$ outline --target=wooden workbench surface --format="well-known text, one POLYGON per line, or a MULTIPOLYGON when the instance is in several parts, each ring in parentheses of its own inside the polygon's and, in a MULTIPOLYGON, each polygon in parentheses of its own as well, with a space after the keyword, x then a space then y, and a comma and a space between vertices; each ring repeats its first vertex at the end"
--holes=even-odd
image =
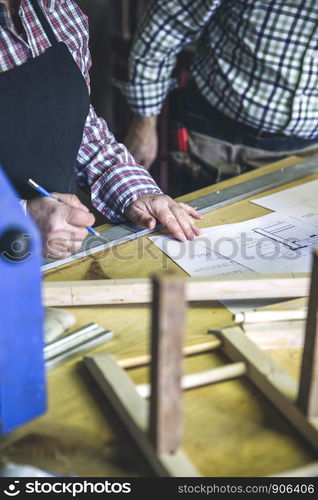
MULTIPOLYGON (((3 457, 16 462, 32 464, 43 469, 66 475, 92 476, 147 476, 152 474, 147 465, 88 375, 79 358, 48 373, 48 410, 46 414, 11 434, 4 444, 3 457)), ((315 455, 279 414, 259 394, 250 383, 241 379, 189 391, 184 394, 184 415, 185 423, 183 448, 203 476, 247 476, 252 477, 270 475, 305 465, 315 459, 315 455)), ((143 237, 46 273, 45 280, 74 280, 147 277, 162 267, 184 272, 166 257, 147 238, 143 237)), ((146 306, 125 306, 72 308, 77 318, 76 329, 92 321, 114 332, 114 339, 94 351, 111 353, 120 358, 147 352, 150 328, 150 309, 146 306)), ((218 303, 204 303, 189 307, 187 321, 187 344, 209 340, 208 329, 230 324, 231 314, 218 303)), ((263 215, 270 211, 244 200, 205 214, 200 227, 236 222, 263 215)), ((291 158, 262 169, 202 190, 182 198, 187 200, 296 163, 299 159, 291 158)), ((184 370, 189 373, 219 366, 227 361, 220 352, 187 358, 184 370)), ((301 349, 268 351, 268 353, 292 375, 298 378, 300 363, 301 349)), ((129 371, 133 379, 137 383, 147 381, 147 368, 129 371)), ((315 177, 311 176, 286 186, 296 185, 315 177)))

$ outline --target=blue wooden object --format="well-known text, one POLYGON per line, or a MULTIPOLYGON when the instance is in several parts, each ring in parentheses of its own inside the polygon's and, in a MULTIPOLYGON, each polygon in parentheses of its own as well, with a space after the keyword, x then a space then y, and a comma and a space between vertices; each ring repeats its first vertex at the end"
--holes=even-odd
POLYGON ((0 434, 5 434, 46 412, 46 389, 45 368, 43 352, 44 343, 43 332, 43 310, 41 298, 41 240, 37 229, 30 217, 25 216, 19 203, 17 195, 0 166, 0 434))

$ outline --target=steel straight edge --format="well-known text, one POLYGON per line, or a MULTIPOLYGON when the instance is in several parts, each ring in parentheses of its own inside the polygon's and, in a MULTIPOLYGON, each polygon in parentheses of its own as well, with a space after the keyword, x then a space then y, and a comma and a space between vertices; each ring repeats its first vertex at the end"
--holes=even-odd
MULTIPOLYGON (((311 158, 288 167, 282 168, 271 173, 238 184, 188 201, 187 204, 195 208, 201 213, 205 213, 212 210, 247 198, 265 191, 282 185, 318 172, 318 160, 315 158, 311 158)), ((56 261, 45 260, 41 267, 42 273, 50 270, 89 256, 93 254, 141 237, 159 230, 164 226, 158 224, 154 230, 147 230, 131 222, 129 222, 101 231, 102 241, 100 244, 100 239, 93 236, 87 236, 81 249, 76 253, 67 258, 56 261)))
POLYGON ((87 236, 81 249, 67 258, 55 261, 53 261, 46 259, 41 267, 41 271, 44 272, 64 265, 80 259, 88 257, 96 253, 138 238, 146 234, 157 231, 161 226, 151 230, 147 230, 143 229, 137 230, 128 226, 123 224, 100 232, 102 238, 97 238, 93 236, 87 236), (99 244, 101 240, 103 243, 99 244))
POLYGON ((318 158, 310 158, 289 167, 285 167, 265 175, 235 185, 186 202, 197 209, 202 213, 233 203, 274 188, 305 177, 318 172, 318 158))

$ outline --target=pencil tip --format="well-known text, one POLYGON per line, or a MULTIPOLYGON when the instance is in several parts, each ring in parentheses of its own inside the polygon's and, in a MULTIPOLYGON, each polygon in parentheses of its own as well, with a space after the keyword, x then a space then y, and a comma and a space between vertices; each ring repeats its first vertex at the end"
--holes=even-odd
POLYGON ((37 184, 32 180, 34 179, 29 178, 28 180, 28 184, 32 186, 33 187, 37 187, 37 184))

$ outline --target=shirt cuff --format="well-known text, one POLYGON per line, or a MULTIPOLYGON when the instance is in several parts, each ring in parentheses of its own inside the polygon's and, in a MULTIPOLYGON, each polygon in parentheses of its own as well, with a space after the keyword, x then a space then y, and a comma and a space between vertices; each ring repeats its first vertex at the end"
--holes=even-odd
POLYGON ((92 196, 92 203, 98 211, 114 223, 119 223, 126 220, 125 211, 130 204, 137 199, 146 194, 153 194, 164 195, 148 172, 142 167, 138 165, 117 165, 107 169, 104 173, 95 183, 91 188, 92 196))
POLYGON ((132 111, 143 116, 154 116, 159 115, 165 99, 170 91, 177 87, 177 79, 172 79, 151 83, 141 83, 143 84, 125 82, 114 78, 113 81, 114 85, 121 91, 128 103, 132 111))

